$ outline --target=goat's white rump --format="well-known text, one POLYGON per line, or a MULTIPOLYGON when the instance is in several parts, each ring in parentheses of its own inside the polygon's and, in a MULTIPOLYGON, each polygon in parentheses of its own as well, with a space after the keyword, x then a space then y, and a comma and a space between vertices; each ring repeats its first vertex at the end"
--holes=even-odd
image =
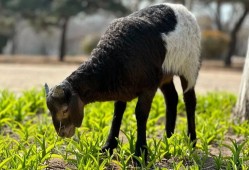
POLYGON ((187 89, 183 92, 185 92, 194 87, 196 83, 197 78, 200 65, 200 38, 201 40, 200 30, 195 17, 182 5, 176 4, 171 4, 165 3, 164 5, 168 6, 172 8, 177 18, 177 24, 175 30, 166 34, 162 33, 161 35, 164 42, 165 42, 166 54, 165 59, 162 66, 164 73, 166 74, 170 73, 171 74, 182 76, 187 80, 188 84, 187 89))

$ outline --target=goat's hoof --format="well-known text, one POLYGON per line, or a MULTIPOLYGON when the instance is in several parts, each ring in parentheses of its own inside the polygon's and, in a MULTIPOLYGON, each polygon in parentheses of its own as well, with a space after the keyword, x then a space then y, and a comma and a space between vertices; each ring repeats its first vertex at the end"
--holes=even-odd
POLYGON ((100 152, 103 153, 107 153, 108 151, 111 156, 113 153, 113 148, 114 150, 117 146, 117 141, 116 140, 114 141, 107 141, 103 147, 102 148, 100 152))
POLYGON ((142 167, 147 165, 147 155, 148 157, 147 149, 144 148, 143 155, 141 152, 135 151, 135 152, 134 156, 136 157, 132 157, 132 162, 133 160, 134 167, 139 167, 144 168, 142 167), (140 160, 140 161, 138 160, 139 158, 140 160))
POLYGON ((195 139, 192 141, 192 145, 194 149, 196 147, 197 139, 195 139))
POLYGON ((141 168, 143 169, 145 165, 146 167, 147 163, 147 160, 142 160, 142 163, 140 159, 140 162, 137 158, 133 157, 132 158, 132 163, 134 167, 141 168))
POLYGON ((142 167, 141 163, 135 158, 132 158, 133 167, 142 167))
POLYGON ((111 155, 113 154, 113 150, 114 148, 109 147, 111 146, 103 146, 100 151, 101 153, 105 153, 109 152, 110 156, 111 155))

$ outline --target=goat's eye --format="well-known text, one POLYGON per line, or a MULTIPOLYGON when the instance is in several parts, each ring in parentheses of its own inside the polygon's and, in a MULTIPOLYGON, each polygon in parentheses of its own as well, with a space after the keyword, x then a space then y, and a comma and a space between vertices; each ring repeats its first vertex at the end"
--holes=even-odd
POLYGON ((67 109, 63 110, 63 112, 62 112, 64 116, 68 111, 68 107, 67 109))

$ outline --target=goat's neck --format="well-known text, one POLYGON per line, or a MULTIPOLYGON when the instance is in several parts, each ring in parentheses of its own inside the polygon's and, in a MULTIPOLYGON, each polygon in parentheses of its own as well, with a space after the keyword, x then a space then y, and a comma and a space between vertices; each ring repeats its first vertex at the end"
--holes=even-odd
POLYGON ((105 76, 104 78, 102 72, 104 71, 98 70, 102 68, 96 68, 92 62, 93 61, 90 61, 83 64, 66 79, 71 85, 74 91, 75 92, 79 94, 79 96, 83 102, 85 104, 97 101, 102 101, 107 99, 108 101, 108 93, 104 84, 106 84, 105 81, 105 76))

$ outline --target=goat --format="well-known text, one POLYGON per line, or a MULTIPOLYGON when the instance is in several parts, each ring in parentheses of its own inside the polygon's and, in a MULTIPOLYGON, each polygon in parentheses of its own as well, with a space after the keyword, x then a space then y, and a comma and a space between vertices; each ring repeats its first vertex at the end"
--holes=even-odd
POLYGON ((174 132, 177 111, 178 95, 173 82, 173 76, 179 76, 181 81, 188 122, 188 134, 193 142, 196 140, 195 119, 196 97, 194 89, 200 67, 200 31, 195 18, 185 7, 181 5, 165 3, 151 6, 133 13, 125 17, 114 20, 110 25, 91 54, 91 58, 79 66, 80 67, 58 85, 50 89, 46 86, 47 98, 46 96, 47 105, 51 113, 54 126, 59 136, 64 137, 70 137, 74 135, 75 128, 81 126, 83 115, 83 109, 86 104, 97 101, 115 101, 114 114, 110 131, 106 142, 101 151, 109 150, 112 154, 113 149, 117 147, 117 143, 116 138, 118 137, 122 118, 127 102, 135 98, 138 98, 135 110, 137 122, 137 138, 135 152, 135 156, 140 156, 142 150, 147 158, 146 139, 146 124, 150 110, 153 98, 158 88, 162 91, 165 101, 167 107, 166 112, 166 131, 167 137, 170 137, 174 132))

